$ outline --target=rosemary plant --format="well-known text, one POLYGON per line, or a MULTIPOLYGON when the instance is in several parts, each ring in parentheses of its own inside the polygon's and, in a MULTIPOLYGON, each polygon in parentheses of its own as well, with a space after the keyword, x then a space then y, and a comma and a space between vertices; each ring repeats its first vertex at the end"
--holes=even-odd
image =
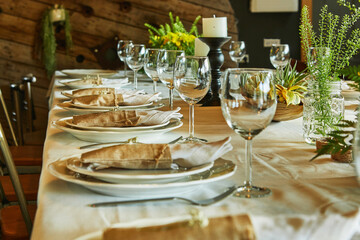
MULTIPOLYGON (((360 48, 360 30, 352 27, 360 17, 360 8, 347 2, 347 0, 337 0, 338 4, 348 9, 350 12, 341 17, 329 11, 326 4, 321 9, 318 31, 315 31, 310 18, 307 6, 303 7, 301 14, 300 34, 302 46, 307 55, 307 61, 308 69, 313 79, 309 84, 309 88, 311 87, 316 93, 311 103, 314 110, 312 113, 317 122, 315 127, 309 127, 316 129, 317 134, 326 137, 327 134, 336 128, 336 126, 343 117, 339 115, 332 115, 333 107, 331 101, 331 86, 333 82, 339 81, 340 70, 349 65, 350 59, 357 53, 360 48), (311 48, 315 48, 317 51, 321 50, 321 52, 316 52, 315 58, 311 53, 311 48)), ((309 121, 305 108, 304 110, 304 120, 309 121)))

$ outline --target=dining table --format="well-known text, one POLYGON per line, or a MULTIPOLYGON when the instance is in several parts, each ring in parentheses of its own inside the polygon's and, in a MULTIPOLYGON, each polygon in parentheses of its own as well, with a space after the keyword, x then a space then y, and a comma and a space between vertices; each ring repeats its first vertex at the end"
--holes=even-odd
MULTIPOLYGON (((253 141, 252 177, 254 185, 271 188, 272 195, 261 198, 241 198, 230 196, 217 203, 207 206, 195 206, 185 202, 173 200, 167 201, 124 204, 102 207, 89 207, 92 203, 151 198, 158 195, 183 197, 195 200, 207 199, 217 195, 234 185, 242 185, 245 179, 245 141, 228 126, 222 114, 221 106, 195 106, 195 136, 212 142, 231 137, 232 150, 223 155, 220 159, 234 163, 236 168, 231 175, 211 181, 205 181, 187 187, 186 183, 171 183, 167 188, 158 188, 162 183, 139 183, 132 189, 114 188, 114 193, 105 193, 87 188, 75 181, 66 181, 54 175, 49 166, 60 159, 85 152, 90 149, 80 149, 81 146, 92 144, 54 126, 54 122, 62 118, 71 117, 73 113, 57 105, 67 99, 62 92, 70 89, 58 82, 68 77, 60 70, 55 73, 49 92, 49 110, 47 131, 44 146, 43 159, 37 203, 37 210, 32 232, 31 239, 35 240, 46 239, 58 240, 69 239, 236 239, 335 239, 360 239, 360 188, 356 175, 355 164, 335 162, 328 154, 309 161, 315 154, 315 146, 305 143, 302 132, 302 117, 290 121, 271 122, 253 141), (117 238, 109 238, 105 233, 109 234, 110 229, 117 238)), ((187 137, 189 128, 189 106, 175 95, 174 107, 180 107, 182 126, 170 131, 141 136, 138 140, 144 143, 167 143, 180 136, 187 137)), ((347 93, 345 116, 350 119, 354 117, 354 110, 358 103, 356 93, 347 93)), ((148 79, 140 79, 137 86, 148 92, 152 92, 152 82, 148 79)), ((164 105, 163 109, 167 109, 167 88, 159 83, 158 88, 162 93, 164 105)))

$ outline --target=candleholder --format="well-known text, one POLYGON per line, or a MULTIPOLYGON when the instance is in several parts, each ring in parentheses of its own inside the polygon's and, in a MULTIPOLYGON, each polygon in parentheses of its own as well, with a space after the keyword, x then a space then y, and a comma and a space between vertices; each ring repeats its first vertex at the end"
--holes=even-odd
POLYGON ((221 85, 220 81, 221 73, 220 69, 224 62, 224 56, 221 49, 222 46, 232 38, 230 37, 199 37, 200 40, 208 45, 210 49, 208 56, 210 62, 211 70, 211 74, 212 78, 211 87, 205 97, 200 102, 204 106, 220 106, 220 101, 218 92, 221 85))

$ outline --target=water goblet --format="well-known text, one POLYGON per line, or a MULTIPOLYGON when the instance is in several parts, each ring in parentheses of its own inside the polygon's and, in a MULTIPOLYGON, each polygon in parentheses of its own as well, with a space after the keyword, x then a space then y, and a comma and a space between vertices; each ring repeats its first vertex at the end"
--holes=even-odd
POLYGON ((210 87, 211 79, 211 70, 210 63, 208 57, 192 56, 178 56, 175 64, 174 75, 174 86, 180 96, 185 102, 189 104, 189 137, 185 138, 182 142, 203 142, 207 140, 194 137, 194 110, 195 104, 201 100, 205 96, 208 91, 210 87))
POLYGON ((270 60, 273 66, 278 70, 282 70, 288 63, 290 59, 290 49, 288 44, 273 44, 270 49, 270 60))
POLYGON ((245 42, 243 41, 231 41, 229 55, 232 61, 236 62, 238 66, 241 61, 242 61, 245 56, 246 50, 245 42))
POLYGON ((123 63, 124 61, 124 75, 126 78, 127 74, 127 70, 126 55, 126 49, 128 45, 132 43, 132 41, 130 40, 119 40, 117 46, 117 52, 118 56, 123 63))
POLYGON ((276 100, 275 85, 273 79, 273 70, 267 69, 248 69, 234 68, 226 70, 220 95, 222 112, 225 119, 229 127, 246 140, 245 151, 245 173, 246 179, 243 186, 238 187, 234 195, 235 197, 252 198, 263 197, 271 194, 271 190, 263 187, 257 187, 252 185, 252 139, 256 136, 269 125, 272 120, 276 110, 276 100))
POLYGON ((138 71, 143 67, 145 58, 145 45, 141 44, 129 44, 126 50, 127 54, 126 60, 129 66, 134 72, 134 88, 137 89, 137 71, 138 71))
POLYGON ((179 56, 185 56, 185 52, 182 50, 164 50, 159 52, 158 57, 157 64, 157 68, 158 76, 162 83, 166 85, 169 89, 169 104, 171 111, 173 108, 173 95, 174 83, 173 85, 174 77, 174 70, 176 59, 179 56))
POLYGON ((157 61, 158 55, 160 51, 164 51, 162 49, 148 48, 147 50, 146 48, 144 67, 145 72, 153 81, 153 89, 154 93, 157 92, 157 81, 159 81, 159 79, 157 71, 157 61))

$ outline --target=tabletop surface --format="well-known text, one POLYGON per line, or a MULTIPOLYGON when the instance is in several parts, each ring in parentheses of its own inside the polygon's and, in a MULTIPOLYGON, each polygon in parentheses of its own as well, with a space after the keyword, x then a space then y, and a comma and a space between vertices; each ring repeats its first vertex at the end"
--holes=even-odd
MULTIPOLYGON (((137 204, 103 208, 91 208, 86 205, 95 202, 123 200, 125 198, 101 195, 76 184, 63 181, 50 174, 47 165, 61 158, 86 151, 78 149, 80 146, 90 144, 74 137, 70 134, 60 130, 51 125, 52 121, 73 115, 56 104, 66 99, 60 92, 68 89, 57 81, 62 77, 58 71, 51 91, 49 121, 44 148, 43 162, 38 199, 38 207, 31 239, 73 239, 84 237, 81 239, 100 239, 101 231, 111 226, 134 228, 191 219, 191 210, 198 209, 205 217, 210 219, 228 216, 247 216, 250 221, 242 222, 252 228, 257 239, 358 239, 360 235, 360 189, 355 176, 355 165, 334 162, 326 155, 313 161, 309 161, 314 155, 314 146, 306 144, 302 136, 302 119, 280 122, 273 122, 253 140, 253 181, 255 185, 270 187, 272 196, 256 199, 242 199, 230 197, 214 205, 206 207, 195 207, 178 201, 137 204), (85 237, 92 233, 95 238, 85 237)), ((231 178, 202 185, 189 192, 178 194, 181 196, 196 199, 203 199, 220 193, 233 184, 242 184, 245 178, 244 159, 244 141, 228 127, 222 115, 220 107, 195 107, 195 135, 210 141, 220 140, 230 136, 233 149, 222 158, 233 161, 237 166, 237 171, 231 178)), ((183 126, 173 131, 143 139, 144 142, 168 142, 179 136, 188 136, 188 107, 178 98, 174 104, 181 107, 183 126)), ((140 86, 151 92, 151 82, 140 82, 140 86)), ((159 87, 167 97, 166 87, 159 87)), ((351 115, 354 110, 347 110, 346 115, 351 115)))

